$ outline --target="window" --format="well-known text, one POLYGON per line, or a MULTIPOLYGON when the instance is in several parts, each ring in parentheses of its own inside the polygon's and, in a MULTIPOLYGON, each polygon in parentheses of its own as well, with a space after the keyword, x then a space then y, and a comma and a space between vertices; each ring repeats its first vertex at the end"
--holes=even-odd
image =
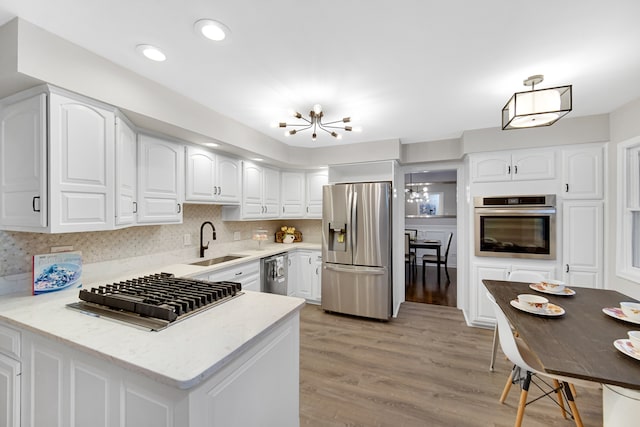
POLYGON ((622 143, 618 146, 617 215, 617 243, 616 270, 618 275, 629 280, 640 282, 640 136, 622 143))

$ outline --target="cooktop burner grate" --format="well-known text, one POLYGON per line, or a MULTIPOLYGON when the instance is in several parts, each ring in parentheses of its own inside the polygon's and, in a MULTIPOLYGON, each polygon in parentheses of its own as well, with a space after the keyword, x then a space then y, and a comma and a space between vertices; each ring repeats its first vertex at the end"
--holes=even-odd
POLYGON ((241 284, 234 282, 210 282, 196 279, 178 278, 169 273, 160 273, 96 287, 87 290, 82 289, 79 294, 80 302, 68 305, 89 314, 114 318, 155 330, 161 329, 172 323, 194 314, 202 310, 229 300, 241 294, 241 284))

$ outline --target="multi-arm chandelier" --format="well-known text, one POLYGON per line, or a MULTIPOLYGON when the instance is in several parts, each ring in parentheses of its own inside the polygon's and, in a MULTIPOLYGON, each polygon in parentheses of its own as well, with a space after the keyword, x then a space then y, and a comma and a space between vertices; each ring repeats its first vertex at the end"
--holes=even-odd
POLYGON ((283 122, 278 123, 280 128, 294 127, 299 129, 285 130, 285 136, 292 135, 312 128, 312 140, 316 141, 318 129, 323 130, 335 138, 340 139, 342 136, 332 129, 337 129, 347 131, 352 131, 352 126, 335 126, 336 123, 350 123, 351 119, 350 117, 345 117, 339 120, 327 122, 326 123, 322 121, 324 114, 320 104, 315 104, 309 114, 309 118, 304 117, 301 113, 295 112, 293 116, 304 121, 306 123, 294 124, 283 122))

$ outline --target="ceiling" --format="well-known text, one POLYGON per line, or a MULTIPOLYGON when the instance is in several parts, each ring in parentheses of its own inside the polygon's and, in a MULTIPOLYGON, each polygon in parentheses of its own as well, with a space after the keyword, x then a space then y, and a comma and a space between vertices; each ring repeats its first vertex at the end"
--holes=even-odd
POLYGON ((609 112, 640 96, 640 24, 640 3, 636 0, 539 0, 533 3, 519 0, 393 0, 326 0, 322 2, 239 0, 121 0, 99 1, 77 0, 0 0, 0 25, 17 16, 115 62, 265 134, 292 146, 309 147, 393 139, 409 143, 461 137, 463 130, 500 127, 500 111, 513 92, 525 90, 522 81, 532 74, 546 75, 540 88, 573 84, 574 108, 567 118, 609 112), (282 129, 269 127, 271 123, 290 120, 289 111, 296 110, 306 114, 316 102, 322 104, 327 120, 337 120, 349 115, 363 131, 348 133, 339 141, 322 132, 314 143, 307 132, 285 138, 282 129), (193 32, 195 20, 209 18, 223 22, 232 30, 230 41, 216 45, 193 32), (143 58, 134 50, 137 44, 154 44, 165 51, 168 60, 159 64, 143 58))

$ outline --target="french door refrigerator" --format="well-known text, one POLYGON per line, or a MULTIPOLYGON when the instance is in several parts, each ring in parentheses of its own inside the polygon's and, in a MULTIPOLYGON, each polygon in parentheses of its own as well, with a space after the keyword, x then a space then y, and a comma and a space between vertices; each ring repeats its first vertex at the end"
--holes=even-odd
POLYGON ((390 319, 392 312, 392 294, 391 251, 392 240, 391 225, 391 184, 387 182, 362 183, 327 185, 323 187, 322 244, 322 257, 323 261, 321 294, 322 308, 328 311, 386 320, 390 319))

